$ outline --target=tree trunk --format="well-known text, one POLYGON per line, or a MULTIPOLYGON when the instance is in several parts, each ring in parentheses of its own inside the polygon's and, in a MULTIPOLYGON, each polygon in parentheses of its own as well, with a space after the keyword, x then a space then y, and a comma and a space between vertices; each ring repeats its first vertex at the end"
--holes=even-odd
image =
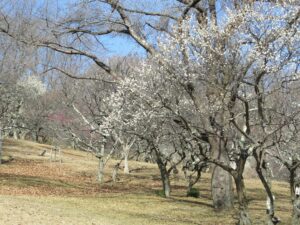
POLYGON ((237 194, 239 206, 239 220, 237 224, 238 225, 251 225, 252 223, 250 219, 247 211, 248 205, 245 192, 245 187, 243 177, 240 175, 234 179, 235 181, 237 194))
POLYGON ((99 159, 98 174, 98 179, 99 183, 102 183, 103 182, 104 172, 105 165, 104 158, 104 153, 105 149, 104 142, 101 146, 100 153, 99 151, 97 156, 99 159))
POLYGON ((39 141, 39 132, 37 130, 35 133, 35 142, 38 143, 39 141))
POLYGON ((167 171, 167 170, 164 165, 159 165, 159 169, 160 169, 161 176, 163 187, 164 194, 167 199, 168 197, 169 199, 171 190, 170 183, 169 175, 167 171))
POLYGON ((241 206, 245 208, 247 208, 247 201, 246 197, 244 181, 243 178, 238 177, 235 181, 236 185, 236 189, 238 198, 238 201, 241 206))
MULTIPOLYGON (((231 209, 233 208, 233 197, 232 182, 232 178, 230 174, 219 166, 213 165, 212 168, 211 190, 212 192, 213 205, 216 210, 231 209)), ((218 141, 217 138, 212 138, 214 139, 209 142, 211 143, 212 157, 221 161, 228 164, 229 166, 229 158, 222 145, 225 144, 221 141, 218 141)))
POLYGON ((252 225, 252 223, 249 217, 248 213, 246 209, 241 209, 240 207, 239 212, 239 220, 237 224, 238 225, 252 225))
POLYGON ((229 209, 233 208, 233 200, 232 183, 232 179, 230 174, 226 171, 220 167, 216 166, 214 166, 212 176, 212 195, 214 208, 218 210, 229 209))
POLYGON ((188 182, 187 189, 187 194, 188 196, 191 191, 194 185, 200 180, 201 176, 202 168, 198 170, 195 178, 194 180, 192 174, 188 175, 187 176, 187 171, 185 171, 185 177, 188 182))
POLYGON ((246 148, 244 143, 244 139, 242 136, 241 140, 241 144, 239 148, 240 150, 240 155, 239 159, 237 163, 237 168, 236 173, 233 173, 233 175, 235 183, 239 206, 239 218, 238 225, 251 225, 252 223, 250 219, 249 215, 247 211, 248 207, 248 202, 247 202, 245 185, 243 175, 248 156, 248 148, 246 148))
POLYGON ((124 152, 124 174, 129 174, 130 173, 129 168, 128 158, 129 156, 128 152, 124 152))
POLYGON ((170 197, 171 188, 170 183, 169 174, 167 170, 166 166, 158 156, 157 158, 157 164, 159 168, 161 176, 163 187, 164 194, 166 198, 170 197))
POLYGON ((295 178, 296 174, 295 173, 295 169, 289 168, 288 168, 290 175, 289 179, 290 185, 290 191, 292 202, 294 201, 295 197, 295 178))
POLYGON ((29 132, 22 132, 21 136, 20 134, 20 139, 22 140, 26 140, 26 136, 27 136, 29 132))
POLYGON ((114 183, 117 182, 118 171, 119 169, 120 163, 117 163, 114 167, 112 175, 112 179, 114 183))
POLYGON ((300 197, 299 197, 295 199, 293 203, 293 212, 292 221, 292 225, 300 225, 300 197))
POLYGON ((187 190, 187 196, 191 191, 192 189, 194 184, 193 183, 191 180, 191 178, 188 183, 187 190))
POLYGON ((13 139, 18 140, 18 134, 16 129, 14 127, 13 129, 13 139))
POLYGON ((10 136, 14 139, 17 140, 18 138, 18 136, 17 123, 15 119, 12 119, 12 127, 10 132, 10 136))
POLYGON ((269 207, 267 207, 267 218, 268 224, 274 224, 270 222, 274 216, 275 213, 274 208, 274 197, 271 190, 270 185, 269 187, 268 182, 263 175, 261 169, 257 169, 257 172, 260 179, 267 193, 267 204, 269 204, 269 207))
POLYGON ((171 190, 170 183, 169 175, 168 173, 164 173, 163 175, 162 173, 162 179, 164 194, 167 199, 168 197, 169 199, 171 190))
POLYGON ((104 172, 104 161, 102 156, 101 158, 99 158, 98 174, 98 179, 96 179, 100 182, 98 183, 101 183, 103 182, 104 172))
POLYGON ((2 143, 2 129, 0 126, 0 164, 2 164, 2 146, 3 148, 2 143))
POLYGON ((273 218, 275 218, 274 198, 274 197, 272 193, 271 188, 268 181, 264 176, 260 167, 260 160, 257 160, 256 155, 257 154, 254 154, 255 158, 256 158, 257 162, 256 170, 259 177, 262 183, 267 194, 267 219, 266 221, 267 225, 273 225, 273 218))
POLYGON ((291 198, 293 207, 292 220, 292 225, 300 225, 300 197, 297 192, 296 194, 295 188, 295 184, 296 168, 288 168, 288 169, 290 173, 290 186, 291 198))
POLYGON ((170 197, 171 189, 169 175, 170 177, 171 170, 169 171, 167 170, 166 163, 165 164, 158 149, 155 148, 154 151, 156 158, 156 162, 160 171, 164 194, 166 198, 170 197))

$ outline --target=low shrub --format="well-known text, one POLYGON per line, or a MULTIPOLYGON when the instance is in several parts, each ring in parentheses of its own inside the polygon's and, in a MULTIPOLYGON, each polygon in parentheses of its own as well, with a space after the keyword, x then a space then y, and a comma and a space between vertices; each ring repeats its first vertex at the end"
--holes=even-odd
POLYGON ((187 192, 187 196, 190 197, 199 198, 200 194, 199 189, 195 188, 190 188, 192 189, 187 192))

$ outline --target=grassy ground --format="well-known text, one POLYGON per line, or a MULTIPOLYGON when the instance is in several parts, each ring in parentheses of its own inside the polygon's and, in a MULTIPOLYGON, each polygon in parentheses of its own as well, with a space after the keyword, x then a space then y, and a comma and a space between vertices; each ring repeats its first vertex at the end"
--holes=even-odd
MULTIPOLYGON (((70 224, 78 225, 82 224, 99 225, 190 225, 194 224, 209 225, 225 225, 235 224, 237 210, 218 213, 213 210, 211 203, 209 174, 205 174, 197 186, 200 190, 200 198, 185 198, 185 183, 182 177, 172 179, 173 192, 170 199, 161 198, 157 193, 161 188, 159 174, 156 165, 137 162, 130 162, 131 174, 127 176, 120 174, 119 180, 116 184, 112 183, 110 176, 115 161, 111 160, 106 171, 106 179, 104 184, 100 186, 95 182, 97 162, 92 156, 85 153, 68 149, 63 149, 63 163, 49 161, 49 146, 23 141, 6 140, 4 146, 5 155, 13 155, 14 161, 0 166, 0 224, 11 225, 18 224, 22 225, 47 224, 51 225, 70 224), (44 149, 48 150, 45 156, 38 156, 44 149)), ((250 202, 250 214, 254 224, 263 224, 265 213, 265 194, 259 181, 255 179, 246 180, 247 192, 250 202)), ((291 209, 289 198, 289 191, 287 183, 281 182, 274 182, 273 186, 277 202, 276 208, 277 214, 282 220, 282 224, 289 224, 291 209)))

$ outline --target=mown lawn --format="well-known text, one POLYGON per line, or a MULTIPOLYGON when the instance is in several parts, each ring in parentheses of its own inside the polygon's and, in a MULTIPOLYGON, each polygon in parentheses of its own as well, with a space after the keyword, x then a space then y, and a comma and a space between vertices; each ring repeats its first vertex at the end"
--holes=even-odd
MULTIPOLYGON (((86 153, 65 149, 62 164, 58 162, 50 163, 48 153, 43 157, 37 155, 44 149, 49 149, 49 146, 36 144, 32 142, 5 140, 5 154, 14 156, 14 161, 0 166, 0 224, 17 224, 24 225, 41 224, 50 225, 71 224, 78 225, 82 224, 117 225, 187 225, 191 224, 212 225, 219 225, 236 224, 237 209, 220 213, 213 210, 211 203, 209 174, 205 174, 197 186, 200 191, 200 198, 185 198, 185 183, 182 177, 172 179, 173 192, 170 199, 162 198, 157 194, 161 187, 158 171, 156 165, 131 161, 130 166, 132 171, 130 175, 126 176, 120 171, 119 181, 113 185, 110 176, 115 161, 111 160, 106 171, 106 179, 104 184, 99 186, 95 180, 96 175, 97 161, 86 153)), ((248 179, 246 183, 250 204, 250 214, 254 225, 263 224, 265 217, 265 194, 259 181, 255 179, 248 179)), ((277 214, 282 220, 282 224, 289 224, 291 212, 291 205, 289 199, 289 191, 287 183, 281 182, 274 182, 273 186, 277 202, 276 208, 277 214)))

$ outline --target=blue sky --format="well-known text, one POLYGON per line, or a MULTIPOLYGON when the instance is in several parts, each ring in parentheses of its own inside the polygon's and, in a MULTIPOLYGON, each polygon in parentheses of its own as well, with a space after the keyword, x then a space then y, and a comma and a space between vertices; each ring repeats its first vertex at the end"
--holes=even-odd
POLYGON ((109 50, 108 55, 110 56, 114 56, 119 55, 123 56, 131 54, 135 54, 144 55, 145 53, 145 51, 135 43, 132 39, 124 37, 124 38, 113 36, 107 35, 109 36, 102 37, 101 40, 103 43, 108 49, 109 50))
MULTIPOLYGON (((100 38, 101 41, 107 50, 108 51, 99 51, 99 55, 100 54, 105 54, 106 57, 117 56, 123 56, 131 54, 145 55, 145 51, 132 39, 125 35, 121 36, 111 35, 107 35, 100 38)), ((129 6, 142 9, 144 8, 140 8, 144 6, 147 4, 147 9, 151 11, 158 11, 167 8, 169 9, 176 6, 172 0, 151 0, 153 1, 145 0, 122 0, 127 2, 129 6)), ((79 1, 77 0, 36 0, 39 4, 43 5, 48 3, 48 4, 54 11, 59 9, 61 15, 65 13, 65 9, 68 5, 79 1)), ((220 2, 221 1, 217 1, 217 10, 219 18, 223 17, 224 13, 222 13, 220 2)), ((151 37, 151 39, 155 40, 155 36, 151 37)), ((96 49, 95 52, 98 52, 96 49)), ((99 45, 99 49, 101 48, 99 45)))
MULTIPOLYGON (((114 35, 107 35, 100 38, 100 39, 102 43, 108 51, 105 51, 104 54, 109 57, 116 56, 123 56, 131 54, 135 54, 144 55, 145 51, 135 43, 135 41, 130 38, 125 36, 121 37, 114 35)), ((47 4, 47 3, 52 6, 54 10, 59 9, 61 15, 64 13, 65 9, 68 5, 79 1, 77 0, 37 0, 37 4, 43 5, 47 4)), ((103 50, 102 53, 103 55, 103 50)))

